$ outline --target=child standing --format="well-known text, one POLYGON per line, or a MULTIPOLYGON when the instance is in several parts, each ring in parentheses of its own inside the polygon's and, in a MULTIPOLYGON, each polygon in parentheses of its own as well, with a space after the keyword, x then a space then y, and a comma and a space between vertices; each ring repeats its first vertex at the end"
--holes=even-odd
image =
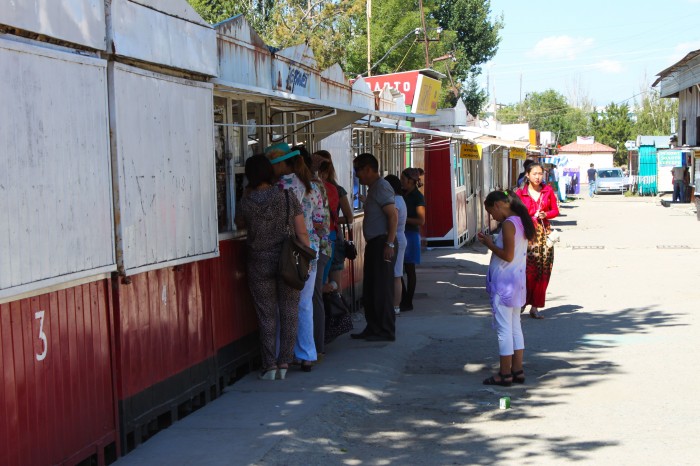
POLYGON ((484 380, 484 385, 510 386, 513 382, 524 383, 525 379, 523 367, 524 341, 520 321, 520 310, 526 299, 526 265, 528 241, 535 237, 535 228, 527 209, 517 196, 507 191, 494 191, 487 196, 484 204, 487 212, 497 221, 502 223, 502 231, 494 242, 490 236, 481 233, 477 235, 478 240, 492 251, 487 278, 486 289, 490 296, 495 328, 497 332, 500 358, 500 368, 499 373, 484 380))

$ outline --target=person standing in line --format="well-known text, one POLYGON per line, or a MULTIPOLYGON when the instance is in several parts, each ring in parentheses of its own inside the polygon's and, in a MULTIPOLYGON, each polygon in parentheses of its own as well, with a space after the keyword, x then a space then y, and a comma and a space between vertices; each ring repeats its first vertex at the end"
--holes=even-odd
POLYGON ((402 293, 402 283, 404 258, 407 242, 405 234, 405 227, 407 216, 407 207, 403 197, 403 189, 400 179, 394 175, 388 175, 384 178, 391 186, 394 190, 395 196, 395 203, 398 215, 397 232, 397 249, 396 260, 394 268, 394 314, 400 315, 400 304, 402 293))
POLYGON ((482 384, 489 385, 510 386, 513 382, 524 383, 525 379, 523 366, 524 350, 524 340, 520 320, 520 309, 526 300, 526 279, 525 272, 527 257, 528 240, 535 239, 535 228, 527 209, 518 197, 506 191, 493 191, 486 197, 484 205, 488 213, 502 225, 502 233, 493 241, 490 236, 480 232, 476 238, 492 252, 486 280, 486 289, 490 297, 493 316, 493 326, 497 332, 500 360, 499 373, 484 380, 482 384))
POLYGON ((317 362, 321 362, 325 355, 325 310, 323 298, 324 271, 331 260, 335 235, 331 235, 334 231, 335 226, 334 217, 338 204, 338 197, 336 188, 331 184, 324 181, 318 176, 317 167, 313 162, 313 158, 304 145, 292 146, 292 150, 298 149, 307 167, 313 175, 312 182, 318 186, 323 196, 324 215, 314 220, 314 224, 319 223, 321 227, 320 249, 317 265, 317 270, 312 300, 313 306, 313 334, 317 357, 317 362))
POLYGON ((551 186, 542 184, 543 170, 539 163, 533 163, 527 169, 525 186, 517 191, 516 193, 528 210, 536 229, 536 237, 529 242, 527 254, 526 280, 527 288, 526 304, 520 311, 524 311, 526 305, 530 306, 530 317, 537 319, 545 318, 538 312, 540 308, 544 307, 547 288, 550 279, 554 258, 554 247, 547 245, 547 236, 551 230, 550 220, 558 216, 559 211, 555 194, 551 186))
POLYGON ((673 195, 672 202, 684 202, 684 167, 672 167, 671 171, 673 179, 673 195))
POLYGON ((338 194, 338 206, 331 218, 331 222, 335 221, 335 228, 331 227, 331 238, 333 242, 332 260, 326 265, 323 278, 324 284, 324 292, 329 291, 341 291, 341 273, 344 267, 345 257, 343 245, 344 238, 340 229, 340 224, 346 224, 348 231, 352 228, 353 220, 353 212, 348 197, 348 192, 341 186, 337 183, 337 177, 330 153, 325 150, 318 150, 313 154, 314 164, 318 166, 318 172, 321 179, 335 186, 338 194))
POLYGON ((274 176, 272 164, 263 154, 251 156, 245 163, 245 173, 248 180, 248 186, 241 202, 241 216, 236 224, 241 228, 247 228, 247 265, 250 289, 258 319, 263 367, 263 371, 258 378, 266 380, 285 379, 288 366, 293 360, 298 321, 299 291, 288 286, 278 274, 278 266, 283 243, 286 238, 288 226, 293 224, 293 230, 300 241, 308 247, 310 243, 301 206, 296 196, 289 196, 289 209, 285 194, 272 185, 274 176), (276 347, 277 334, 280 342, 276 347))
MULTIPOLYGON (((273 165, 274 174, 280 180, 276 183, 281 190, 285 189, 296 196, 302 207, 306 226, 310 240, 310 247, 319 254, 321 239, 324 235, 323 226, 323 219, 326 214, 324 209, 322 192, 316 183, 311 183, 312 176, 298 150, 290 150, 289 145, 282 142, 270 146, 265 150, 265 154, 273 165)), ((310 372, 313 364, 318 359, 313 336, 313 294, 317 269, 317 259, 311 262, 310 274, 300 295, 297 340, 294 350, 295 358, 301 362, 301 369, 305 372, 310 372)))
POLYGON ((684 167, 683 190, 683 202, 690 202, 690 198, 691 194, 689 190, 690 182, 690 176, 689 167, 685 166, 687 167, 684 167))
POLYGON ((407 279, 400 306, 401 311, 413 311, 413 300, 415 292, 417 279, 416 274, 416 267, 421 261, 421 246, 420 227, 425 224, 425 198, 418 188, 422 186, 420 177, 424 175, 423 168, 409 168, 404 169, 401 175, 401 182, 404 192, 404 198, 407 208, 407 215, 405 233, 407 244, 404 259, 404 267, 407 279))
POLYGON ((364 204, 363 234, 365 239, 364 263, 363 302, 367 324, 363 332, 351 334, 352 339, 364 339, 368 341, 395 341, 395 316, 393 306, 394 295, 393 283, 398 215, 394 202, 394 191, 389 183, 380 176, 378 160, 371 153, 362 153, 353 160, 354 171, 361 184, 369 187, 364 204))
POLYGON ((596 183, 596 179, 597 173, 594 167, 594 163, 590 163, 590 167, 587 171, 588 181, 589 193, 589 197, 592 197, 591 198, 595 195, 596 183))

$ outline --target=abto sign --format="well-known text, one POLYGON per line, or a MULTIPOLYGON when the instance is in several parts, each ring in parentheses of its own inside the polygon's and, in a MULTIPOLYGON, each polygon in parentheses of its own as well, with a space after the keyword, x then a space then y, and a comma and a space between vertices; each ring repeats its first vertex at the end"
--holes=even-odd
POLYGON ((364 78, 373 92, 381 92, 387 84, 390 88, 395 89, 403 94, 405 98, 405 104, 411 106, 413 103, 419 72, 417 71, 408 71, 410 72, 405 72, 374 76, 364 78))

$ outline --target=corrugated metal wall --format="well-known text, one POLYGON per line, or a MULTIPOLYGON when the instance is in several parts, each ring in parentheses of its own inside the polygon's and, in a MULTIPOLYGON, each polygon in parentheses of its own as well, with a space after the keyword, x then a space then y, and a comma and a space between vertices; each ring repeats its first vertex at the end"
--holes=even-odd
POLYGON ((116 440, 116 430, 111 365, 109 318, 109 280, 101 281, 0 305, 0 371, 3 375, 0 391, 0 463, 4 466, 57 464, 68 460, 79 452, 85 453, 78 461, 91 454, 102 456, 103 447, 116 440))
POLYGON ((72 0, 50 1, 4 1, 0 10, 0 24, 4 24, 58 39, 100 50, 106 50, 106 30, 104 8, 104 0, 72 0))
POLYGON ((106 61, 48 49, 33 45, 0 39, 0 179, 0 275, 0 298, 115 269, 108 122, 106 61))
POLYGON ((178 263, 189 262, 218 255, 218 243, 213 136, 213 85, 158 74, 117 63, 110 65, 110 100, 112 116, 113 142, 113 155, 118 193, 117 231, 118 261, 128 275, 178 263))
POLYGON ((129 57, 174 68, 197 72, 210 76, 216 76, 218 67, 216 52, 216 32, 194 12, 190 11, 185 22, 175 15, 185 16, 191 8, 183 1, 155 2, 149 1, 147 6, 128 0, 111 0, 111 34, 112 48, 116 55, 129 57))

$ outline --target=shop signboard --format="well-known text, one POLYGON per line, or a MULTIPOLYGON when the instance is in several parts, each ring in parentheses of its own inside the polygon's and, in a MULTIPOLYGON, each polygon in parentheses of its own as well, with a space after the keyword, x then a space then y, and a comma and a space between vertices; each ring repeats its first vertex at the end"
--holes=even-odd
POLYGON ((437 110, 437 106, 440 94, 441 86, 441 82, 421 74, 417 79, 416 90, 412 107, 412 113, 435 115, 437 110))
POLYGON ((472 160, 482 160, 482 149, 481 145, 475 144, 460 144, 460 150, 459 154, 460 158, 472 160))
POLYGON ((396 90, 403 94, 405 99, 405 104, 409 106, 413 104, 417 84, 418 84, 419 71, 410 71, 406 72, 396 73, 376 76, 366 77, 363 79, 369 84, 370 88, 373 92, 381 92, 387 84, 391 88, 396 90))
POLYGON ((579 167, 566 167, 562 169, 562 174, 560 180, 560 184, 563 180, 566 186, 566 194, 580 194, 580 174, 579 167))
POLYGON ((519 148, 510 148, 509 151, 509 159, 525 160, 527 157, 527 153, 525 149, 519 148))

